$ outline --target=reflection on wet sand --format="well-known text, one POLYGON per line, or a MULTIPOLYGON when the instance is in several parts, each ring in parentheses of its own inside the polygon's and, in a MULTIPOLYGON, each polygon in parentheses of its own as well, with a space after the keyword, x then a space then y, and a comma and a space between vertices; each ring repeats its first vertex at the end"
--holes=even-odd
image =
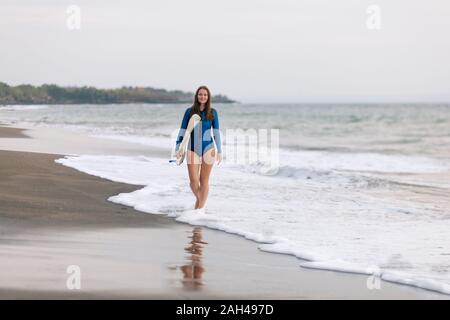
POLYGON ((194 227, 192 233, 189 237, 191 240, 185 250, 188 254, 187 259, 187 263, 179 268, 183 273, 183 277, 182 282, 184 289, 195 290, 201 289, 203 285, 202 276, 205 271, 202 262, 202 257, 203 245, 208 243, 203 241, 202 236, 202 228, 198 227, 194 227))

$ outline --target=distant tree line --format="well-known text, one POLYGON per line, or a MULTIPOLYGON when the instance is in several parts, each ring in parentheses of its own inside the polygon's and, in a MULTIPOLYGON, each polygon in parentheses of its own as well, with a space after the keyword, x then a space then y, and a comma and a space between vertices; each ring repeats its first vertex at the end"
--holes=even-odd
MULTIPOLYGON (((192 102, 194 93, 190 92, 185 92, 178 90, 168 91, 164 89, 157 89, 149 87, 123 87, 116 89, 100 89, 93 87, 62 87, 51 84, 45 84, 41 86, 24 85, 10 86, 6 83, 0 82, 0 105, 25 104, 90 104, 131 103, 187 103, 192 102)), ((229 99, 224 95, 214 95, 211 101, 227 103, 235 101, 229 99)))

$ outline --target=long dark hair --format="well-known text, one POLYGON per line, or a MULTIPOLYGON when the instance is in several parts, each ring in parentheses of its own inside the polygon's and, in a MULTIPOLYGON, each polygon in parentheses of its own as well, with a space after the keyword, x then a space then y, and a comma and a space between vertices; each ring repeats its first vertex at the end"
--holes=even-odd
POLYGON ((214 116, 213 111, 211 107, 211 95, 210 91, 207 86, 201 86, 196 90, 194 98, 194 102, 191 108, 190 115, 189 114, 190 118, 193 114, 197 114, 200 115, 200 103, 198 100, 198 94, 201 89, 203 89, 207 91, 208 95, 208 99, 205 105, 204 112, 205 110, 205 118, 209 120, 213 120, 214 116))

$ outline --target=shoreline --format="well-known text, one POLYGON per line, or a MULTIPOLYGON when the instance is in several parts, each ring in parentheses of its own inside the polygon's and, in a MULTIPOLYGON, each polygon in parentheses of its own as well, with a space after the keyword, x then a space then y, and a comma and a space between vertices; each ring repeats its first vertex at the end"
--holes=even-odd
MULTIPOLYGON (((0 287, 0 299, 49 299, 53 298, 86 299, 96 298, 183 299, 450 299, 446 295, 412 287, 381 281, 381 290, 368 290, 366 284, 368 276, 329 271, 299 268, 297 257, 258 251, 258 243, 220 231, 179 223, 160 215, 151 215, 105 200, 110 196, 123 192, 130 192, 141 187, 104 180, 55 163, 63 155, 15 151, 0 151, 0 170, 4 179, 0 185, 0 199, 3 205, 0 215, 0 252, 2 281, 0 287), (65 286, 67 265, 79 264, 82 271, 82 290, 70 292, 65 286)), ((33 135, 16 128, 4 127, 0 129, 0 140, 33 140, 33 135)))

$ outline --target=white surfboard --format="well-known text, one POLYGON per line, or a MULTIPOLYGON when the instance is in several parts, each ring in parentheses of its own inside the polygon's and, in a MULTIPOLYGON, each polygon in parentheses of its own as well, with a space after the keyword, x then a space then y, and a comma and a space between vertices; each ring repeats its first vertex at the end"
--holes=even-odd
POLYGON ((187 145, 189 141, 191 133, 193 130, 196 124, 200 122, 201 120, 200 116, 197 114, 193 114, 189 120, 187 127, 184 134, 183 139, 180 145, 179 150, 179 151, 182 150, 183 152, 181 157, 176 160, 177 165, 181 165, 183 162, 185 158, 187 145))

